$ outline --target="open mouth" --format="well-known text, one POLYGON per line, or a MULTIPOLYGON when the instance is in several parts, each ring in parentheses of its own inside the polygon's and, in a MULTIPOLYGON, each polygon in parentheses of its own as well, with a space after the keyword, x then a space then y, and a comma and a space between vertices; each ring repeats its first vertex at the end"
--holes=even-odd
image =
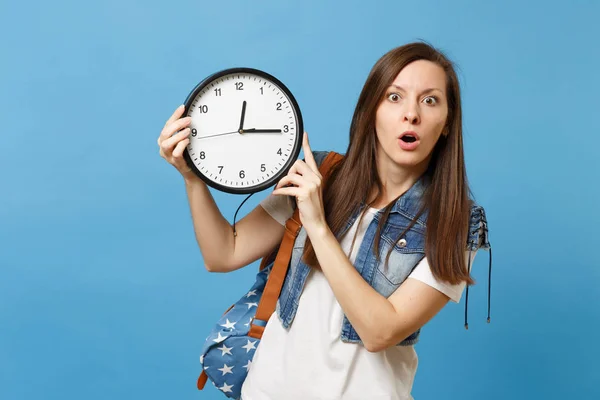
POLYGON ((401 140, 407 143, 412 143, 416 141, 417 140, 416 137, 413 136, 409 134, 408 134, 401 137, 401 140))

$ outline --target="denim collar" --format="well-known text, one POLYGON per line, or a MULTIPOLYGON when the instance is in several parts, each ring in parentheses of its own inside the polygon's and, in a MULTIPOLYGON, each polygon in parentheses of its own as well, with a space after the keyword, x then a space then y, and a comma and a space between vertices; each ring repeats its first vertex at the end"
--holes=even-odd
MULTIPOLYGON (((427 174, 423 174, 406 192, 397 199, 391 210, 391 213, 398 213, 412 219, 416 216, 419 211, 422 204, 424 194, 432 179, 427 174)), ((426 208, 416 221, 425 227, 426 223, 428 212, 426 208)), ((363 201, 358 209, 362 211, 366 205, 363 201)), ((378 214, 383 213, 383 209, 381 209, 378 214)))
MULTIPOLYGON (((392 208, 392 212, 409 214, 407 215, 412 218, 417 215, 422 205, 424 194, 430 183, 430 179, 427 174, 423 174, 396 202, 392 208)), ((426 214, 425 212, 418 218, 422 222, 426 222, 426 214)))

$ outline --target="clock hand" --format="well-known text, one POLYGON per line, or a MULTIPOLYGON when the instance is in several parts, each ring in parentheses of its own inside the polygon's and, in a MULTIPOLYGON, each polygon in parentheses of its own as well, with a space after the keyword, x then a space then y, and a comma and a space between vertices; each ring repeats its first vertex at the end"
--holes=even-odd
POLYGON ((243 126, 245 115, 246 105, 246 101, 243 101, 241 116, 239 128, 239 132, 242 133, 243 126))
POLYGON ((260 129, 253 128, 249 129, 245 129, 240 132, 241 133, 280 133, 283 131, 280 129, 260 129))
POLYGON ((213 137, 227 135, 231 134, 240 133, 239 131, 232 131, 234 132, 230 132, 218 134, 213 135, 205 136, 198 137, 198 139, 201 139, 213 137))

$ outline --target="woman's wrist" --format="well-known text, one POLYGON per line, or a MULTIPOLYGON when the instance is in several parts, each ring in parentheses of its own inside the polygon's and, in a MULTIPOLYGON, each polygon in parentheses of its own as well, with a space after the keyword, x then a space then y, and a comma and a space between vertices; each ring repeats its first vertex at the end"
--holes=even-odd
POLYGON ((186 185, 190 185, 203 181, 190 169, 187 171, 180 172, 183 178, 186 185))

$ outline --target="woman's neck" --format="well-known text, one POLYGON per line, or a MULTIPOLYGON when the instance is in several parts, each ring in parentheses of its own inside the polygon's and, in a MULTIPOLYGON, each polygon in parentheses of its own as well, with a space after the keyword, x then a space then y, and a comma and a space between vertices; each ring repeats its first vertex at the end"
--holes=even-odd
POLYGON ((377 156, 377 167, 379 176, 383 186, 381 193, 378 193, 378 187, 374 185, 368 198, 368 202, 375 201, 370 207, 377 208, 382 208, 386 206, 392 201, 404 193, 413 186, 426 170, 427 166, 426 161, 416 166, 407 167, 398 165, 382 151, 377 156))

